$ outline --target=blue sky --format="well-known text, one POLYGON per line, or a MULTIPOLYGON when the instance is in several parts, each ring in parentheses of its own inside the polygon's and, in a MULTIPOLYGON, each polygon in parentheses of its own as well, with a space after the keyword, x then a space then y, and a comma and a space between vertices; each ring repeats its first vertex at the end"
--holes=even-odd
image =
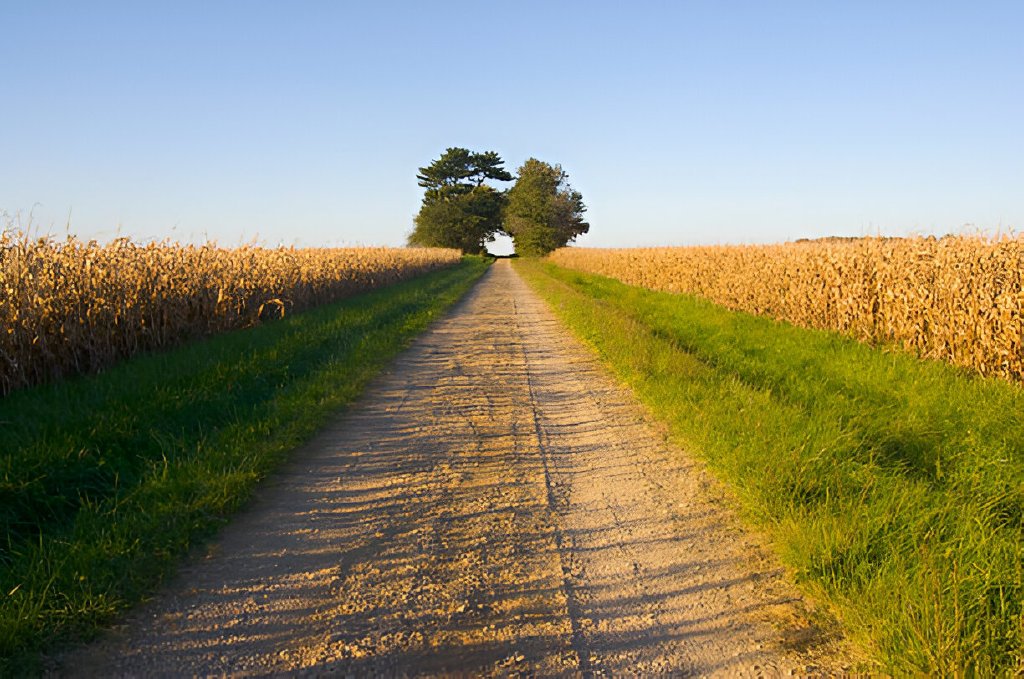
POLYGON ((0 111, 0 210, 45 230, 63 231, 67 222, 81 237, 239 241, 309 245, 403 243, 420 201, 415 172, 449 146, 498 151, 513 170, 530 155, 563 166, 588 205, 592 231, 579 244, 609 246, 777 241, 814 236, 1024 229, 1024 2, 519 2, 496 5, 483 2, 66 2, 0 0, 0 75, 5 101, 0 111))

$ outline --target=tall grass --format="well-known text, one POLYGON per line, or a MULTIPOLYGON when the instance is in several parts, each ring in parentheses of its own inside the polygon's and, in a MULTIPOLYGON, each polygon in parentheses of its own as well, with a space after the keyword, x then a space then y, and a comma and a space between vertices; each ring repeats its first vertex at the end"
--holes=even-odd
POLYGON ((660 293, 541 262, 519 261, 516 266, 576 332, 585 339, 690 450, 703 457, 733 490, 748 516, 773 535, 777 549, 802 584, 834 607, 850 635, 883 667, 894 673, 1003 675, 1024 672, 1024 417, 1024 388, 1015 383, 981 377, 941 362, 921 361, 905 353, 883 351, 835 333, 810 330, 728 309, 689 295, 660 293))
POLYGON ((921 357, 946 360, 991 375, 1024 379, 1024 238, 949 237, 896 239, 875 238, 788 243, 783 245, 651 248, 609 250, 568 248, 554 252, 550 259, 560 265, 616 278, 626 283, 664 291, 698 295, 735 310, 769 316, 802 326, 843 332, 864 341, 887 344, 896 343, 921 357))
POLYGON ((91 372, 142 351, 167 348, 192 338, 252 325, 262 318, 277 317, 403 280, 459 262, 459 251, 427 248, 365 248, 313 249, 245 247, 230 249, 210 244, 195 246, 167 242, 139 244, 123 238, 104 245, 68 237, 63 240, 29 237, 19 232, 0 233, 0 387, 0 395, 67 375, 91 372))

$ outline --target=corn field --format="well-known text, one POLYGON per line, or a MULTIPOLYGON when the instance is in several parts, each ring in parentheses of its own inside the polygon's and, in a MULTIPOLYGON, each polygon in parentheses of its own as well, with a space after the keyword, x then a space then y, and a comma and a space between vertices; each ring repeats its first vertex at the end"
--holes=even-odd
POLYGON ((1024 378, 1024 353, 1022 315, 1024 308, 1024 238, 959 237, 894 239, 878 238, 800 242, 765 246, 727 246, 619 249, 564 248, 549 255, 552 262, 566 267, 616 278, 626 283, 664 291, 697 295, 732 309, 769 316, 801 326, 838 331, 872 343, 897 344, 923 358, 940 359, 987 374, 1016 379, 1024 378))
POLYGON ((18 232, 0 234, 0 394, 73 374, 93 371, 141 351, 166 348, 199 336, 251 325, 262 319, 279 316, 389 284, 458 262, 459 251, 427 248, 360 248, 312 249, 243 247, 229 250, 215 245, 137 244, 122 238, 105 245, 75 239, 30 238, 18 232))

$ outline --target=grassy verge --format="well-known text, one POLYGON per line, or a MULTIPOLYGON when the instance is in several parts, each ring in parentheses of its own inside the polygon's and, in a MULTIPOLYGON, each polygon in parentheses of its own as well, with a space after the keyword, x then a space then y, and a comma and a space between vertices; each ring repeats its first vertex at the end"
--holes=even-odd
POLYGON ((483 258, 467 258, 454 267, 247 330, 224 334, 171 352, 129 360, 102 374, 17 393, 0 401, 0 607, 0 672, 32 668, 37 652, 60 638, 85 636, 154 587, 196 539, 208 534, 248 497, 255 484, 337 410, 357 396, 369 380, 417 334, 462 296, 488 266, 483 258))
POLYGON ((831 333, 801 329, 764 318, 733 312, 693 297, 654 292, 536 261, 519 261, 516 267, 576 333, 585 339, 683 443, 702 457, 731 486, 748 517, 770 532, 781 555, 803 585, 832 605, 850 635, 885 668, 897 672, 1007 674, 1024 671, 1024 391, 1017 385, 974 377, 950 366, 872 348, 831 333))

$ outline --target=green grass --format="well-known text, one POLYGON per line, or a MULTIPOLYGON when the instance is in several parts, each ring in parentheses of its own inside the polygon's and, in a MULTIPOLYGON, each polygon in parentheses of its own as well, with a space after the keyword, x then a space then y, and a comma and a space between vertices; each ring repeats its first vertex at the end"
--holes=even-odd
POLYGON ((701 456, 730 487, 747 518, 767 531, 799 582, 836 612, 849 636, 876 662, 889 671, 938 674, 973 672, 986 676, 1024 672, 1024 391, 1019 385, 976 377, 942 363, 921 361, 900 352, 872 348, 836 334, 803 329, 726 309, 694 297, 654 292, 536 261, 518 261, 517 268, 577 334, 585 340, 688 449, 701 456))
POLYGON ((128 360, 105 373, 17 393, 0 401, 0 626, 0 672, 38 669, 38 652, 63 639, 87 637, 116 614, 152 590, 196 540, 208 535, 247 498, 259 481, 341 407, 352 401, 389 360, 466 292, 487 267, 488 260, 466 257, 460 265, 251 329, 225 334, 169 352, 128 360))

